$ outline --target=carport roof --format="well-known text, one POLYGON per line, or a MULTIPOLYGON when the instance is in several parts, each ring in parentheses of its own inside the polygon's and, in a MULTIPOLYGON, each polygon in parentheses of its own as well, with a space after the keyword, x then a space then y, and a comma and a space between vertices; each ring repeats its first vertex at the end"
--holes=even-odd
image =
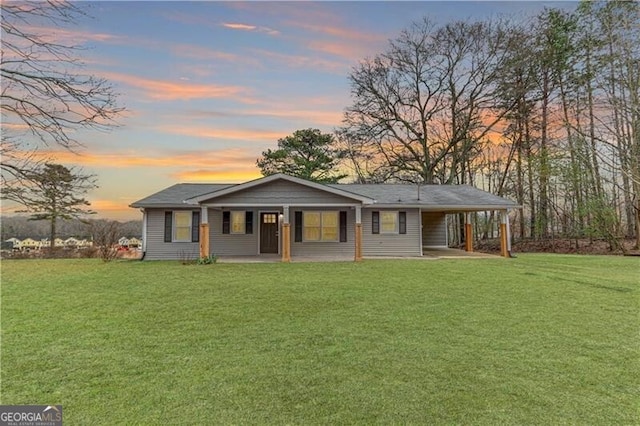
POLYGON ((518 204, 512 201, 468 185, 427 185, 405 184, 337 184, 329 186, 337 186, 345 190, 373 198, 376 202, 373 206, 388 207, 418 207, 424 210, 461 212, 466 211, 480 211, 519 208, 518 204))

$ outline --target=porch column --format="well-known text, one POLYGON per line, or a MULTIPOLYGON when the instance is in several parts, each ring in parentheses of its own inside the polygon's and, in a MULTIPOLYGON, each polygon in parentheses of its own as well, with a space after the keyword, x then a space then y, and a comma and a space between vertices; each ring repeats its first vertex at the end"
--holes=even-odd
POLYGON ((508 217, 508 212, 509 211, 505 210, 500 212, 501 223, 500 224, 500 236, 501 256, 506 257, 510 257, 510 247, 508 225, 509 220, 508 217))
POLYGON ((282 235, 282 262, 291 262, 290 245, 290 221, 289 206, 283 206, 283 212, 282 235))
POLYGON ((471 213, 465 213, 465 251, 469 252, 473 252, 473 233, 471 221, 471 213))
POLYGON ((201 209, 201 221, 199 231, 199 243, 200 257, 206 257, 210 255, 209 238, 208 210, 207 206, 203 206, 201 209))
POLYGON ((356 206, 355 209, 355 252, 354 261, 358 262, 362 260, 362 234, 361 211, 361 206, 356 206))

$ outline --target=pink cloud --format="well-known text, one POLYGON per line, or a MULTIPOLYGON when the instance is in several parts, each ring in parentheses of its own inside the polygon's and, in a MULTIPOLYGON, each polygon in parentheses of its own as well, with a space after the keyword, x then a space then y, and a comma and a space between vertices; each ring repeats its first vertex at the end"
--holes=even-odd
POLYGON ((225 169, 209 169, 187 170, 170 175, 179 181, 198 182, 213 182, 236 183, 244 182, 250 180, 260 177, 261 175, 255 166, 249 167, 229 167, 225 169))
MULTIPOLYGON (((230 148, 228 149, 199 151, 181 151, 165 152, 161 155, 150 155, 146 153, 129 152, 89 153, 78 154, 64 150, 41 150, 31 154, 34 159, 53 159, 59 163, 69 165, 76 165, 88 167, 114 169, 148 167, 157 168, 169 168, 194 167, 207 169, 228 167, 229 164, 254 166, 258 154, 247 149, 239 148, 230 148)), ((25 157, 30 153, 24 153, 25 157)))
POLYGON ((209 99, 214 98, 233 98, 239 100, 252 101, 248 98, 242 98, 247 95, 248 89, 240 86, 228 86, 209 84, 197 84, 184 81, 171 81, 147 79, 135 76, 118 73, 105 73, 104 75, 107 79, 120 82, 135 89, 140 89, 148 99, 164 101, 177 100, 209 99))
POLYGON ((269 28, 270 27, 252 25, 240 23, 222 23, 221 25, 226 28, 230 29, 246 31, 258 32, 265 33, 272 36, 279 35, 280 33, 279 31, 269 28))
POLYGON ((280 137, 287 136, 280 132, 246 129, 226 129, 189 125, 171 125, 158 127, 160 131, 180 135, 203 138, 243 141, 276 141, 280 137))
POLYGON ((262 49, 254 49, 254 53, 263 57, 269 59, 285 64, 291 68, 303 68, 320 69, 332 72, 343 72, 348 71, 348 63, 341 61, 335 61, 321 58, 315 55, 290 55, 262 49))
POLYGON ((227 28, 251 31, 256 29, 257 27, 256 26, 243 24, 237 23, 224 23, 221 25, 227 28))

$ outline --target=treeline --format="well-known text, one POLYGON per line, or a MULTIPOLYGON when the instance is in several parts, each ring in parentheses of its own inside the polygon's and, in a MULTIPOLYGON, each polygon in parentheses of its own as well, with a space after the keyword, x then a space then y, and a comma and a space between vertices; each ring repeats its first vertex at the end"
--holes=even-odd
MULTIPOLYGON (((5 241, 10 238, 14 237, 22 240, 29 237, 35 239, 39 239, 48 238, 50 234, 50 222, 46 220, 38 221, 29 220, 28 217, 20 216, 6 216, 1 218, 1 222, 0 231, 1 241, 5 241)), ((92 235, 92 224, 112 222, 105 220, 95 220, 91 219, 86 221, 74 220, 59 220, 57 225, 58 229, 57 236, 64 239, 71 237, 82 239, 91 239, 92 235)), ((142 233, 142 222, 138 220, 119 223, 118 228, 119 236, 130 237, 140 237, 142 233)))
POLYGON ((634 237, 640 243, 640 5, 636 1, 580 2, 573 12, 548 8, 533 19, 522 22, 507 19, 473 22, 456 22, 441 26, 426 19, 403 31, 384 52, 360 62, 350 76, 353 103, 346 109, 344 125, 337 133, 338 145, 347 153, 347 164, 359 182, 403 181, 421 183, 470 184, 516 200, 525 208, 514 217, 513 234, 521 238, 605 238, 617 249, 620 237, 634 237))

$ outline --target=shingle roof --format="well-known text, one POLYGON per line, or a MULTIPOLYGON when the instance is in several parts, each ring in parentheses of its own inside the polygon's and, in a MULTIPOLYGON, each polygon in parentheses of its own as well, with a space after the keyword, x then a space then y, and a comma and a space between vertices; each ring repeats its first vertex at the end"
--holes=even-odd
POLYGON ((418 206, 425 208, 452 210, 471 210, 483 208, 515 208, 519 206, 514 202, 468 185, 422 185, 400 184, 334 184, 333 186, 338 186, 345 190, 357 193, 375 199, 376 205, 413 206, 418 206))
POLYGON ((129 206, 137 208, 154 207, 162 208, 175 207, 185 207, 184 200, 195 197, 202 194, 209 193, 224 189, 236 184, 210 184, 182 183, 174 185, 135 202, 129 206))
MULTIPOLYGON (((456 211, 490 210, 495 209, 518 208, 517 203, 467 185, 419 185, 401 184, 331 184, 330 187, 376 200, 374 206, 387 207, 399 207, 408 206, 419 207, 425 210, 456 211)), ((130 207, 141 208, 167 208, 186 207, 185 200, 212 193, 229 188, 238 184, 203 184, 183 183, 172 186, 133 203, 130 207)))

